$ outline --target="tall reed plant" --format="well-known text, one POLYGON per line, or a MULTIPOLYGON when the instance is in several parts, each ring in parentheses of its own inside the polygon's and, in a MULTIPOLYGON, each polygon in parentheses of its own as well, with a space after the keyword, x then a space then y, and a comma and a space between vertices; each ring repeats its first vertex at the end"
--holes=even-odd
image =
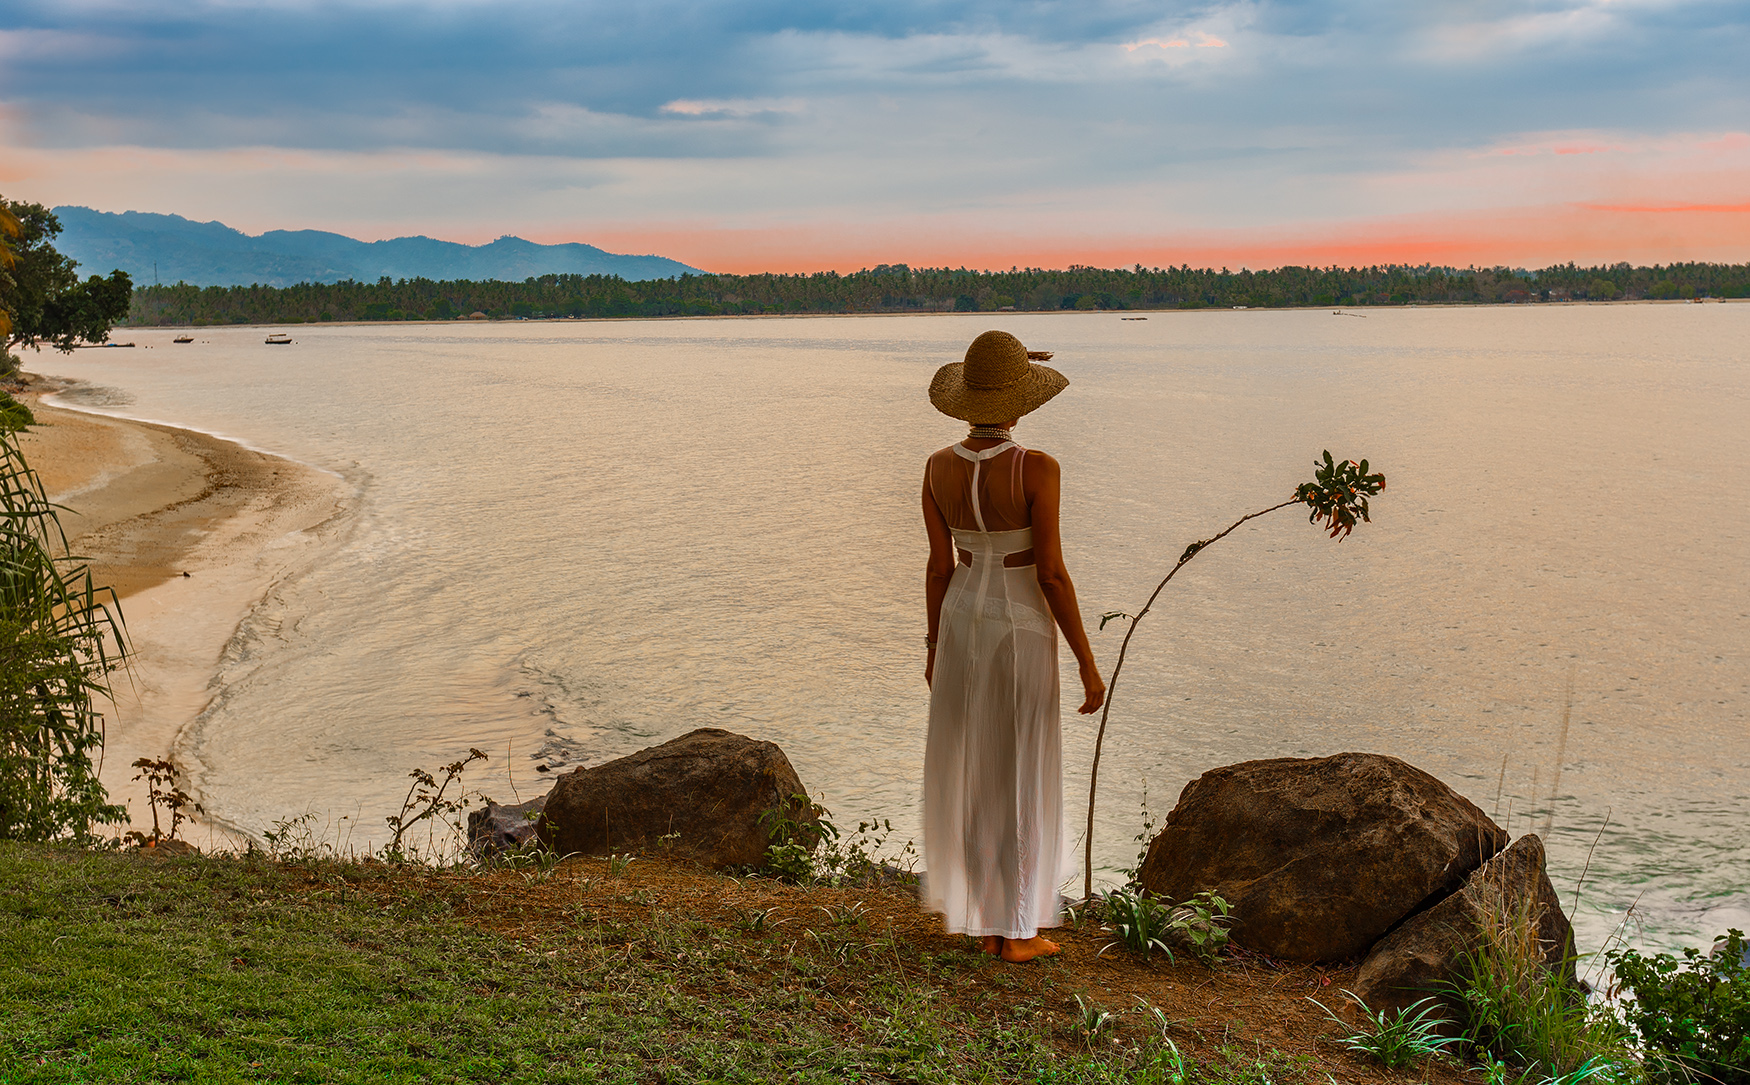
POLYGON ((1623 1023, 1606 1008, 1589 1003, 1583 990, 1568 980, 1569 968, 1551 966, 1539 936, 1539 908, 1530 900, 1508 902, 1498 895, 1484 903, 1477 942, 1461 958, 1453 991, 1465 1007, 1464 1039, 1485 1066, 1515 1067, 1514 1080, 1534 1082, 1603 1078, 1623 1080, 1639 1077, 1640 1066, 1623 1023))
POLYGON ((1160 594, 1183 567, 1204 550, 1249 521, 1295 504, 1309 506, 1309 523, 1322 524, 1332 539, 1345 539, 1360 522, 1370 522, 1368 498, 1384 491, 1385 479, 1383 473, 1369 473, 1367 461, 1335 461, 1328 450, 1324 450, 1322 465, 1315 460, 1315 480, 1298 485, 1291 499, 1243 516, 1213 537, 1189 544, 1137 614, 1116 611, 1102 615, 1101 628, 1114 619, 1124 618, 1130 620, 1108 686, 1097 734, 1090 777, 1085 845, 1084 900, 1093 900, 1093 839, 1099 766, 1109 716, 1126 656, 1138 624, 1149 613, 1160 594))
POLYGON ((0 840, 96 840, 98 825, 126 820, 126 807, 110 803, 97 775, 105 731, 100 703, 110 698, 109 675, 125 661, 127 641, 118 601, 112 589, 96 587, 89 567, 72 558, 56 510, 22 452, 15 431, 0 426, 0 840))

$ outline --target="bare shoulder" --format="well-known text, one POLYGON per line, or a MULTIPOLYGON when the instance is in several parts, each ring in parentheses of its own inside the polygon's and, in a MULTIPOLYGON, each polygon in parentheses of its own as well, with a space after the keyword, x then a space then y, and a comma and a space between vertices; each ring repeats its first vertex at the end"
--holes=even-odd
POLYGON ((1026 454, 1025 464, 1028 469, 1039 469, 1050 475, 1061 475, 1061 470, 1059 462, 1049 454, 1038 450, 1028 449, 1026 454))

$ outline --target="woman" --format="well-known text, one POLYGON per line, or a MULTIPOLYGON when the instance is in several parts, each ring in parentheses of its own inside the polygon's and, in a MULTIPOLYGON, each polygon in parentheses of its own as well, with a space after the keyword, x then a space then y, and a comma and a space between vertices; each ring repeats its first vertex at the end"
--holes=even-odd
POLYGON ((943 366, 930 384, 931 401, 941 412, 973 424, 967 440, 934 453, 927 462, 921 501, 931 550, 925 583, 928 623, 926 677, 932 693, 924 788, 924 905, 943 914, 948 931, 980 938, 984 951, 1016 963, 1059 952, 1038 930, 1058 924, 1063 847, 1057 632, 1061 630, 1079 666, 1085 713, 1097 712, 1105 695, 1062 556, 1059 532, 1060 468, 1051 456, 1019 447, 1009 434, 1020 418, 1055 396, 1069 382, 1006 332, 990 331, 973 340, 963 362, 943 366))

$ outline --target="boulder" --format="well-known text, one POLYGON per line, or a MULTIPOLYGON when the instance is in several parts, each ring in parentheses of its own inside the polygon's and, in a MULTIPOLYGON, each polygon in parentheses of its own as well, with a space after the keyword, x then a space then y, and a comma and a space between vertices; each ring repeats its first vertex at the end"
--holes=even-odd
POLYGON ((1538 835, 1525 835, 1472 874, 1461 890, 1413 917, 1378 942, 1361 965, 1354 993, 1374 1010, 1395 1010, 1432 995, 1442 998, 1451 1020, 1462 1021, 1463 1003, 1447 986, 1461 981, 1463 957, 1483 945, 1486 931, 1495 940, 1520 947, 1519 952, 1535 958, 1578 992, 1572 929, 1546 872, 1544 848, 1538 835))
POLYGON ((812 825, 817 820, 809 808, 799 808, 796 798, 806 790, 779 746, 716 729, 700 729, 668 742, 592 768, 581 768, 560 776, 548 797, 537 831, 542 841, 559 854, 603 855, 655 849, 717 867, 764 865, 771 826, 760 819, 771 809, 789 809, 791 819, 812 825))
POLYGON ((520 847, 535 838, 538 818, 545 806, 548 796, 543 795, 516 805, 501 805, 488 800, 485 807, 470 812, 468 816, 468 848, 471 853, 482 858, 490 857, 504 851, 520 847))
POLYGON ((1508 844, 1507 834, 1477 807, 1432 776, 1394 757, 1346 752, 1325 758, 1261 760, 1215 769, 1190 782, 1148 850, 1138 878, 1146 890, 1180 902, 1205 889, 1225 898, 1234 910, 1233 942, 1293 962, 1333 961, 1358 957, 1404 918, 1456 891, 1471 872, 1508 844))

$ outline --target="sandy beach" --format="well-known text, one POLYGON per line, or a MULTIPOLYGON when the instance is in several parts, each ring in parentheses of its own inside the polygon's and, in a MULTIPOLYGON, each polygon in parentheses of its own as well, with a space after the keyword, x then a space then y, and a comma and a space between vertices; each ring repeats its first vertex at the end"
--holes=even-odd
POLYGON ((350 487, 334 474, 196 432, 76 411, 52 405, 53 383, 35 381, 23 395, 39 421, 19 442, 52 501, 67 507, 59 514, 73 554, 90 563, 96 583, 117 591, 132 651, 131 668, 112 677, 117 699, 109 718, 101 777, 114 801, 126 801, 136 823, 151 824, 140 784, 133 783, 132 761, 143 756, 180 758, 178 735, 210 704, 218 663, 244 616, 278 583, 306 567, 344 526, 350 487))

